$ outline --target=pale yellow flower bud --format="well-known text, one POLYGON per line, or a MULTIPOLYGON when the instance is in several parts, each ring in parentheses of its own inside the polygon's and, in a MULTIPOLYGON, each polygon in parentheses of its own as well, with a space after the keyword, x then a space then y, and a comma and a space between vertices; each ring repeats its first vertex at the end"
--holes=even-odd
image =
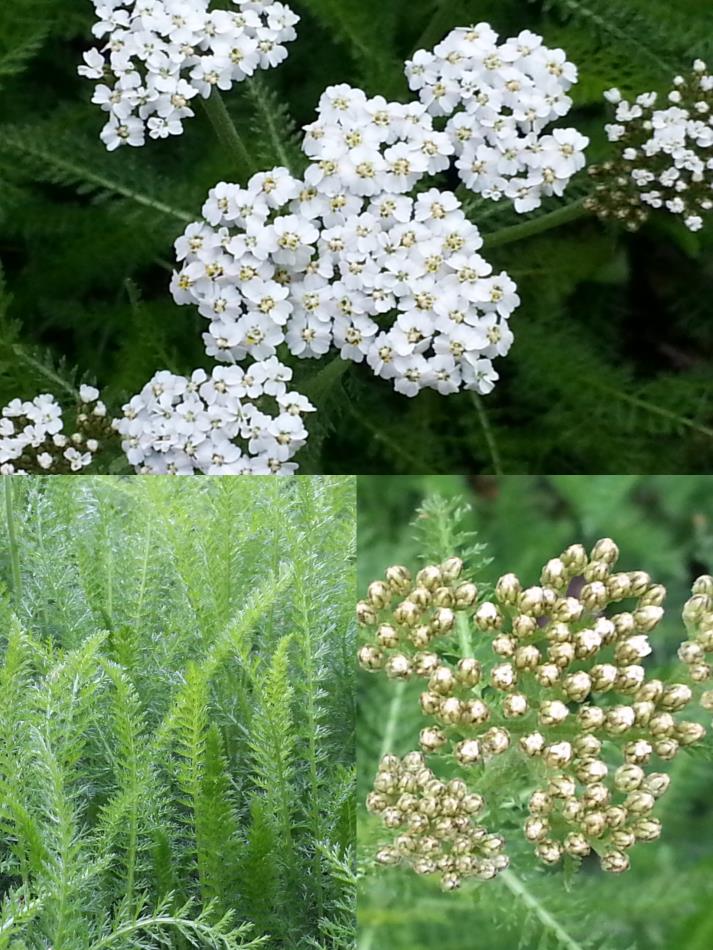
POLYGON ((453 671, 450 667, 441 664, 432 674, 429 679, 429 691, 436 693, 443 696, 446 696, 452 693, 456 685, 456 677, 453 671))
POLYGON ((491 671, 491 682, 495 688, 504 691, 508 691, 514 689, 517 684, 517 675, 513 666, 507 662, 493 667, 491 671))
POLYGON ((583 702, 590 693, 592 686, 592 681, 589 675, 586 671, 577 671, 579 672, 568 674, 564 679, 562 685, 563 690, 568 698, 576 702, 583 702))
POLYGON ((432 675, 440 666, 440 660, 437 654, 428 652, 419 652, 413 658, 413 669, 417 676, 427 677, 432 675))
POLYGON ((407 568, 399 565, 395 565, 388 568, 386 572, 386 580, 393 591, 401 595, 405 594, 409 591, 411 583, 411 575, 407 568))
POLYGON ((562 855, 562 851, 561 847, 557 842, 550 840, 546 840, 539 843, 536 848, 536 854, 538 858, 546 864, 551 865, 558 863, 562 855))
POLYGON ((490 714, 488 707, 483 700, 477 698, 465 701, 462 705, 461 718, 461 722, 465 724, 476 725, 480 725, 488 721, 490 714))
POLYGON ((454 592, 454 599, 457 607, 462 608, 471 606, 477 601, 478 590, 475 584, 466 582, 459 585, 454 592))
POLYGON ((574 544, 569 547, 562 553, 561 558, 568 568, 573 576, 582 574, 588 562, 588 558, 585 548, 580 544, 574 544))
POLYGON ((526 838, 532 842, 537 842, 546 839, 550 829, 550 825, 546 818, 535 816, 527 818, 524 824, 524 833, 526 838))
POLYGON ((356 612, 357 622, 363 626, 370 626, 376 624, 377 620, 377 615, 372 605, 366 601, 358 601, 356 608, 356 612))
POLYGON ((425 753, 430 753, 438 751, 447 741, 445 734, 438 727, 427 727, 420 731, 420 744, 425 753))
POLYGON ((397 624, 409 627, 415 627, 418 623, 421 617, 421 609, 414 603, 408 600, 400 603, 395 609, 393 613, 393 617, 397 624))
POLYGON ((545 566, 542 571, 541 578, 541 582, 543 586, 548 586, 558 591, 566 589, 569 579, 568 571, 563 561, 559 558, 552 558, 545 566))
POLYGON ((502 707, 503 715, 507 718, 517 718, 523 716, 528 712, 529 706, 527 698, 523 693, 512 693, 504 697, 502 707))
POLYGON ((608 595, 606 586, 601 581, 596 581, 584 585, 580 593, 580 601, 591 611, 599 610, 604 608, 608 602, 608 595))
POLYGON ((371 672, 382 668, 384 661, 384 655, 380 649, 372 645, 364 645, 359 649, 358 656, 359 663, 363 669, 371 672))
POLYGON ((368 599, 372 606, 377 610, 385 609, 391 601, 392 595, 392 591, 385 582, 377 580, 371 583, 368 588, 367 593, 368 599))
POLYGON ((654 629, 663 616, 663 607, 650 605, 637 608, 633 613, 633 615, 637 630, 643 633, 647 633, 654 629))
POLYGON ((463 562, 461 558, 454 556, 444 561, 440 567, 441 574, 444 579, 449 582, 453 582, 461 575, 463 568, 463 562))
POLYGON ((540 755, 543 751, 545 747, 545 738, 540 732, 534 732, 522 736, 519 742, 520 746, 527 756, 533 756, 540 755))
POLYGON ((591 847, 585 837, 580 833, 572 832, 567 835, 563 844, 565 852, 574 857, 585 857, 590 853, 591 847))
POLYGON ((514 574, 510 573, 500 577, 496 585, 495 591, 497 599, 503 604, 514 605, 517 601, 522 589, 519 579, 514 574))
POLYGON ((567 741, 561 741, 546 746, 542 753, 544 761, 552 768, 562 768, 568 765, 572 761, 573 755, 572 745, 567 741))
POLYGON ((564 722, 569 715, 569 710, 565 704, 559 700, 549 700, 541 703, 539 711, 539 719, 542 724, 548 726, 555 726, 564 722))
POLYGON ((623 751, 627 763, 638 764, 644 764, 649 761, 653 750, 651 744, 647 740, 639 739, 627 743, 624 747, 623 751))
POLYGON ((489 601, 485 601, 477 608, 474 618, 476 624, 481 630, 485 631, 498 629, 502 626, 503 618, 496 604, 489 601))
POLYGON ((618 850, 611 850, 601 856, 601 866, 603 870, 612 873, 622 873, 629 869, 630 864, 629 859, 625 852, 618 850))
POLYGON ((553 802, 551 796, 542 790, 537 790, 531 794, 528 806, 529 810, 533 815, 544 816, 550 814, 553 808, 553 802))
POLYGON ((403 654, 394 654, 387 659, 385 666, 385 670, 388 677, 392 679, 406 679, 410 678, 413 672, 412 664, 408 657, 403 654))
POLYGON ((435 609, 431 623, 431 626, 435 633, 444 634, 449 632, 453 629, 455 622, 455 616, 452 609, 444 607, 435 609))
POLYGON ((480 682, 481 674, 481 667, 480 662, 473 658, 467 657, 459 660, 456 670, 456 678, 459 683, 467 687, 471 687, 476 685, 480 682))
POLYGON ((683 709, 690 701, 692 697, 692 691, 686 684, 674 684, 666 686, 660 700, 660 704, 663 708, 673 712, 683 709))
POLYGON ((576 774, 578 779, 585 785, 592 785, 602 782, 606 777, 608 773, 608 766, 602 761, 597 759, 585 760, 577 769, 576 774))
POLYGON ((534 672, 537 680, 541 685, 547 687, 552 686, 559 681, 561 674, 560 667, 553 663, 545 663, 534 672))
POLYGON ((433 597, 431 591, 422 586, 418 586, 411 591, 407 596, 407 601, 415 605, 422 610, 431 605, 433 597))
POLYGON ((456 758, 460 765, 465 766, 471 765, 479 761, 481 757, 481 747, 478 739, 466 739, 456 744, 454 748, 454 753, 456 758))
POLYGON ((416 584, 432 591, 443 584, 443 576, 439 567, 434 565, 430 565, 421 569, 416 576, 416 584))

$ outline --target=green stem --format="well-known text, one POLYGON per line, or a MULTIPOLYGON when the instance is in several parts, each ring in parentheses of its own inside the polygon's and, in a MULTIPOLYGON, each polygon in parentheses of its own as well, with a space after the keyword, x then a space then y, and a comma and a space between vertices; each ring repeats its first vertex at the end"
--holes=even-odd
POLYGON ((557 939, 561 945, 569 950, 582 950, 582 946, 572 938, 552 915, 529 890, 519 877, 509 870, 501 872, 498 879, 518 898, 532 911, 542 924, 544 928, 552 933, 557 939))
POLYGON ((671 410, 661 407, 639 397, 634 396, 593 380, 588 380, 591 386, 604 393, 643 410, 674 422, 713 439, 713 429, 685 417, 679 415, 671 410))
POLYGON ((483 236, 485 248, 489 250, 495 247, 526 239, 572 222, 584 217, 589 213, 584 206, 585 198, 581 198, 576 201, 544 214, 519 224, 503 228, 483 236))
POLYGON ((499 476, 504 474, 499 452, 492 428, 482 399, 477 393, 473 392, 471 395, 480 422, 491 459, 493 471, 495 475, 499 476))
POLYGON ((253 163, 249 153, 226 107, 223 99, 218 90, 214 89, 209 98, 202 100, 203 107, 212 125, 220 144, 230 153, 241 170, 251 172, 253 168, 253 163))
POLYGON ((14 511, 11 476, 3 476, 8 542, 8 549, 10 560, 13 590, 16 607, 20 606, 22 591, 22 585, 20 567, 19 552, 15 528, 14 511))
POLYGON ((456 615, 456 625, 459 641, 461 658, 469 658, 474 656, 471 637, 471 632, 469 618, 461 612, 456 615))

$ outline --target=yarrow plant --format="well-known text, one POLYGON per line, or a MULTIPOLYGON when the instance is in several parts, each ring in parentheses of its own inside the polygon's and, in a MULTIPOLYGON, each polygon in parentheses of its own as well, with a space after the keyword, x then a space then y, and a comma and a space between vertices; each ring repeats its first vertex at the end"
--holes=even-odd
MULTIPOLYGON (((506 273, 495 274, 478 252, 483 243, 476 226, 467 219, 454 195, 433 189, 412 197, 388 191, 368 198, 345 191, 310 174, 311 166, 302 182, 281 167, 253 176, 245 189, 224 182, 212 190, 203 209, 204 221, 190 225, 175 247, 182 269, 173 276, 172 292, 178 304, 193 303, 210 323, 204 338, 207 354, 223 362, 271 356, 283 342, 295 357, 321 357, 334 345, 342 358, 367 363, 376 375, 393 380, 395 389, 411 397, 427 386, 447 395, 462 387, 488 393, 497 378, 491 358, 507 353, 513 338, 507 320, 519 302, 515 284, 506 273)), ((360 123, 364 140, 370 136, 370 125, 360 123)), ((345 93, 328 89, 327 96, 345 93)))
POLYGON ((109 430, 106 407, 99 397, 99 391, 92 386, 81 385, 75 410, 74 431, 69 434, 65 431, 66 422, 62 407, 52 394, 42 394, 30 401, 14 400, 2 409, 0 416, 0 474, 25 474, 29 469, 49 474, 77 473, 90 466, 109 430))
POLYGON ((287 56, 286 44, 296 38, 295 25, 300 18, 285 4, 268 0, 231 0, 236 9, 209 9, 211 0, 94 0, 97 20, 92 33, 104 42, 102 49, 93 48, 84 55, 85 64, 79 67, 79 74, 98 82, 92 100, 108 113, 108 120, 101 133, 101 138, 109 151, 122 145, 143 146, 147 137, 158 139, 182 133, 184 120, 193 116, 192 100, 199 95, 207 99, 215 89, 226 91, 258 70, 278 66, 287 56))
POLYGON ((114 422, 128 460, 140 474, 290 474, 298 467, 289 461, 305 443, 307 435, 301 415, 315 409, 305 397, 286 389, 292 373, 274 358, 247 366, 215 367, 210 376, 203 370, 195 370, 189 379, 166 371, 158 373, 123 409, 124 417, 114 422), (267 403, 272 403, 274 415, 269 414, 267 403))
MULTIPOLYGON (((464 877, 490 878, 507 865, 500 836, 461 819, 464 812, 480 813, 485 806, 478 789, 499 757, 516 757, 533 780, 523 832, 541 862, 554 866, 566 856, 580 860, 595 851, 604 870, 616 873, 629 869, 632 846, 659 838, 662 823, 652 815, 656 801, 669 786, 669 776, 657 767, 704 737, 704 726, 681 716, 694 698, 690 685, 648 677, 643 663, 652 649, 648 638, 662 618, 665 589, 642 571, 616 571, 617 545, 605 537, 589 552, 575 544, 544 566, 539 586, 524 587, 513 573, 498 580, 494 598, 478 601, 477 586, 462 574, 464 564, 458 556, 423 568, 413 577, 406 567, 394 566, 369 586, 367 598, 357 604, 357 619, 369 634, 359 653, 360 666, 369 671, 382 671, 392 680, 424 679, 419 708, 432 723, 420 731, 420 749, 400 764, 387 754, 366 804, 397 836, 376 855, 381 864, 407 864, 419 873, 439 873, 444 889, 454 889, 464 877), (461 769, 462 779, 442 780, 425 774, 426 757, 434 757, 440 767, 461 769), (473 853, 485 845, 495 857, 473 853), (628 610, 618 608, 623 601, 633 601, 628 610)), ((697 581, 684 616, 708 626, 713 579, 704 576, 697 581)), ((700 665, 700 650, 684 644, 683 655, 700 665)))
POLYGON ((705 215, 713 209, 713 78, 703 60, 696 60, 689 74, 675 77, 666 107, 658 107, 658 95, 654 92, 640 94, 632 104, 615 87, 606 93, 607 100, 616 105, 615 122, 606 126, 607 137, 622 150, 616 159, 589 169, 597 185, 594 194, 585 205, 603 219, 615 219, 634 231, 649 217, 651 209, 663 209, 681 218, 687 229, 695 232, 703 227, 705 215))
POLYGON ((215 475, 242 474, 292 474, 298 467, 291 459, 308 439, 302 416, 315 410, 306 397, 287 388, 293 372, 273 357, 244 367, 215 367, 210 375, 199 368, 189 378, 166 371, 159 372, 123 408, 123 416, 111 420, 96 388, 80 386, 75 432, 69 436, 64 433, 63 408, 52 395, 41 395, 31 402, 15 400, 3 409, 0 421, 0 470, 3 474, 76 473, 92 465, 99 457, 107 458, 120 447, 129 463, 138 474, 215 475))
POLYGON ((416 91, 432 116, 446 116, 445 132, 457 157, 456 167, 465 187, 491 200, 509 199, 517 212, 528 212, 540 206, 543 196, 562 195, 572 176, 585 165, 584 150, 590 141, 573 128, 557 129, 545 135, 547 127, 567 114, 573 103, 567 92, 577 80, 577 70, 561 49, 548 49, 540 36, 526 30, 500 44, 498 35, 487 22, 454 30, 431 51, 420 50, 405 65, 410 88, 416 91))

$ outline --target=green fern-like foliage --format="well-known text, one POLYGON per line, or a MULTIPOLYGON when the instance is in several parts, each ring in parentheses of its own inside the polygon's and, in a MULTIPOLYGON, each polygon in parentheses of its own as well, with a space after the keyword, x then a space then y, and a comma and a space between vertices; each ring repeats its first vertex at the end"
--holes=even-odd
MULTIPOLYGON (((713 61, 713 7, 698 0, 469 0, 293 0, 302 22, 285 64, 238 85, 226 98, 227 109, 248 147, 249 163, 222 146, 202 109, 178 138, 108 155, 97 138, 102 121, 88 83, 75 74, 82 50, 91 45, 91 3, 72 0, 4 0, 0 14, 0 272, 0 403, 49 391, 72 403, 79 382, 98 382, 115 410, 160 368, 184 373, 207 364, 200 338, 204 320, 173 303, 168 292, 174 240, 198 214, 208 190, 220 180, 245 182, 251 172, 279 163, 301 173, 305 160, 298 141, 326 85, 345 81, 402 102, 409 96, 402 63, 417 48, 430 48, 453 27, 486 19, 505 37, 532 28, 552 47, 562 47, 580 68, 569 122, 590 137, 589 162, 604 161, 611 152, 602 129, 608 118, 601 93, 615 85, 628 95, 669 89, 671 80, 698 56, 713 61)), ((692 235, 660 214, 634 237, 575 214, 592 185, 585 172, 573 181, 564 199, 553 199, 523 219, 505 202, 480 201, 461 187, 457 193, 485 236, 485 256, 517 280, 523 302, 511 321, 516 343, 507 358, 499 361, 500 380, 494 392, 480 401, 465 393, 443 398, 430 390, 409 401, 364 367, 337 359, 293 360, 296 385, 320 410, 309 421, 310 440, 298 459, 303 473, 589 473, 707 471, 713 463, 713 408, 711 404, 711 229, 692 235), (530 237, 516 229, 524 223, 536 225, 530 237)), ((124 471, 126 461, 110 457, 108 471, 124 471)), ((450 189, 458 183, 443 175, 438 185, 450 189)))
POLYGON ((354 711, 350 702, 354 630, 352 625, 355 480, 351 478, 279 479, 144 479, 105 476, 5 479, 0 486, 2 500, 0 593, 0 948, 63 947, 71 950, 268 947, 291 950, 351 927, 345 909, 354 893, 333 869, 333 861, 349 863, 354 841, 353 759, 354 711), (308 631, 300 624, 307 603, 308 631))

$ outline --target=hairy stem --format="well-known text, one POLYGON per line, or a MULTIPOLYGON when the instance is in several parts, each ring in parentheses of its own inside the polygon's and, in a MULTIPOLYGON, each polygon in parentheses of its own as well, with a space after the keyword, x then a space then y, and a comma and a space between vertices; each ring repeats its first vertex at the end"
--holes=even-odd
POLYGON ((499 452, 492 428, 486 411, 483 399, 474 391, 471 395, 483 432, 491 460, 494 474, 498 476, 504 474, 499 452))
POLYGON ((503 882, 510 892, 519 899, 532 911, 542 924, 544 928, 553 934, 562 946, 572 950, 582 950, 581 945, 573 939, 547 909, 542 905, 538 899, 526 886, 521 879, 510 870, 505 870, 499 875, 498 879, 503 882))
POLYGON ((16 608, 20 605, 22 590, 22 584, 20 568, 19 551, 15 529, 15 523, 13 497, 13 490, 11 476, 5 475, 3 481, 8 541, 8 550, 10 561, 13 591, 16 608))
POLYGON ((253 163, 249 153, 226 107, 223 99, 218 90, 214 89, 209 98, 202 100, 203 107, 221 145, 230 153, 240 170, 251 172, 253 168, 253 163))
POLYGON ((570 223, 584 217, 589 213, 584 206, 585 198, 581 198, 557 209, 521 223, 503 228, 488 234, 483 235, 484 246, 489 249, 529 238, 570 223))

